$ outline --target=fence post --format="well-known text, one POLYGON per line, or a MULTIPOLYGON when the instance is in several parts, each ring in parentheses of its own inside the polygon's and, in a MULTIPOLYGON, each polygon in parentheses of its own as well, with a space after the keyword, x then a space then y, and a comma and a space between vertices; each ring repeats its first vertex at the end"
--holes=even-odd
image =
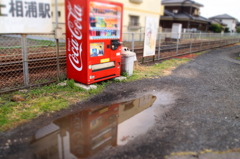
POLYGON ((22 34, 21 37, 22 49, 23 65, 24 85, 26 87, 30 86, 29 85, 29 75, 28 60, 27 45, 27 37, 26 39, 27 35, 26 34, 22 34))
POLYGON ((221 47, 221 42, 222 40, 221 33, 219 33, 219 47, 221 47))
POLYGON ((140 41, 142 41, 142 28, 140 28, 140 41))
POLYGON ((209 46, 208 44, 209 48, 207 49, 211 49, 211 33, 209 33, 209 46))
POLYGON ((204 50, 202 48, 203 43, 202 34, 200 34, 200 39, 201 43, 200 46, 200 51, 204 50))
POLYGON ((228 38, 228 34, 224 34, 226 35, 225 38, 225 46, 229 45, 227 44, 228 38))
POLYGON ((192 44, 193 38, 192 33, 190 33, 190 55, 192 52, 192 44))
POLYGON ((160 49, 161 43, 161 33, 159 33, 159 37, 158 50, 158 59, 157 57, 158 61, 160 58, 160 54, 161 52, 160 51, 161 47, 160 49))
POLYGON ((134 33, 132 33, 132 47, 131 45, 132 49, 132 52, 134 52, 135 43, 134 42, 134 33))
POLYGON ((56 49, 57 63, 57 77, 58 83, 60 80, 60 68, 59 55, 59 40, 60 39, 56 38, 56 49))
POLYGON ((179 43, 179 34, 181 33, 177 33, 177 40, 176 51, 176 55, 178 55, 178 51, 179 43))

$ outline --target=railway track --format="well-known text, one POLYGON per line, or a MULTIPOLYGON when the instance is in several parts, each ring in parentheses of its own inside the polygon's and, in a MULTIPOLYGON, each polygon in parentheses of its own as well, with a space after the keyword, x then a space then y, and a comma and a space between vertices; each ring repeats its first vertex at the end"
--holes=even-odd
MULTIPOLYGON (((159 47, 156 47, 156 55, 157 57, 159 50, 160 54, 160 58, 162 58, 167 57, 164 55, 170 56, 174 56, 188 53, 192 52, 201 51, 209 49, 224 46, 222 45, 227 43, 224 41, 214 41, 210 42, 201 42, 185 43, 181 44, 180 42, 178 46, 174 43, 166 45, 162 45, 160 46, 160 50, 159 49, 159 47)), ((42 69, 49 68, 49 69, 53 67, 56 68, 57 59, 55 54, 51 53, 46 56, 42 57, 42 56, 38 54, 29 56, 28 64, 29 68, 30 71, 34 70, 37 71, 41 71, 42 69)), ((0 76, 6 76, 20 72, 21 74, 23 71, 23 60, 21 59, 16 59, 10 57, 10 58, 6 59, 3 61, 0 60, 0 76)), ((134 49, 134 51, 137 55, 138 60, 141 61, 143 51, 143 47, 139 47, 134 49)), ((65 51, 61 51, 61 53, 59 59, 59 64, 61 65, 65 65, 66 61, 65 51)))
MULTIPOLYGON (((36 52, 33 50, 29 50, 31 51, 28 57, 28 67, 29 79, 33 81, 36 80, 45 78, 52 79, 51 78, 56 78, 57 70, 57 62, 56 53, 54 48, 49 49, 45 48, 40 48, 36 50, 35 47, 36 52)), ((171 42, 163 43, 160 47, 156 47, 156 54, 154 58, 157 58, 159 51, 160 53, 160 59, 164 59, 186 54, 189 53, 197 52, 224 46, 230 44, 239 42, 239 39, 227 39, 229 40, 205 41, 194 41, 186 43, 180 41, 177 46, 177 42, 171 42)), ((6 88, 13 87, 17 82, 19 85, 23 85, 23 62, 24 62, 21 56, 20 57, 21 53, 17 52, 19 53, 15 53, 15 56, 4 56, 4 53, 0 53, 0 92, 6 88)), ((145 62, 152 61, 154 57, 143 57, 143 46, 139 46, 134 49, 134 53, 135 52, 139 61, 141 61, 144 59, 145 62)), ((61 71, 65 74, 66 66, 66 61, 65 50, 62 48, 60 51, 59 63, 61 71)), ((14 50, 7 50, 10 52, 14 52, 14 50)), ((33 84, 34 82, 29 81, 33 84)))

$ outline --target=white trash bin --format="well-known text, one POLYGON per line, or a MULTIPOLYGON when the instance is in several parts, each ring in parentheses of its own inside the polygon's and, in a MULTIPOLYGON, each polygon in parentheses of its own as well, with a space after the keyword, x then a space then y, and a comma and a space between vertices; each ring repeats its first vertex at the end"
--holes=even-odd
POLYGON ((132 76, 134 68, 134 61, 136 61, 136 53, 129 51, 129 49, 125 47, 123 47, 122 50, 122 58, 121 69, 121 73, 122 73, 126 72, 128 76, 132 76))

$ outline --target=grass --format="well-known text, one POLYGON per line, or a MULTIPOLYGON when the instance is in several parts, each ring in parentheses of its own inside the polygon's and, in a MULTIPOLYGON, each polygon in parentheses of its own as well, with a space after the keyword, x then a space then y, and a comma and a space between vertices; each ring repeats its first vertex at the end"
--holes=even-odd
POLYGON ((176 58, 172 58, 174 59, 167 60, 157 64, 150 66, 137 65, 135 68, 133 76, 129 77, 128 77, 127 81, 132 81, 141 79, 146 78, 153 78, 161 76, 163 76, 171 74, 171 71, 180 65, 185 63, 191 60, 188 58, 184 58, 180 59, 176 58))
POLYGON ((240 57, 236 57, 237 60, 240 60, 240 57))
POLYGON ((39 88, 33 89, 26 93, 22 93, 18 91, 10 94, 5 94, 0 96, 0 131, 4 131, 10 129, 8 128, 13 128, 20 124, 24 123, 45 113, 52 113, 59 110, 69 107, 69 105, 74 104, 83 100, 92 95, 94 95, 102 91, 104 85, 98 87, 96 90, 86 91, 73 85, 75 84, 72 80, 68 81, 66 86, 58 86, 57 84, 53 84, 39 88), (23 96, 26 100, 22 102, 14 102, 10 99, 15 95, 19 95, 23 96))
MULTIPOLYGON (((0 131, 5 131, 9 129, 14 128, 19 125, 27 122, 34 118, 47 113, 49 114, 58 111, 62 109, 67 108, 71 105, 84 100, 90 97, 103 91, 106 86, 114 82, 119 82, 114 80, 104 81, 97 84, 97 89, 93 89, 88 91, 82 89, 75 86, 73 80, 67 80, 66 86, 60 86, 56 84, 53 84, 39 88, 32 89, 24 93, 24 92, 17 91, 9 94, 0 95, 0 131), (15 102, 11 100, 14 95, 19 95, 23 96, 26 100, 21 102, 15 102)), ((191 60, 187 58, 178 59, 180 58, 174 58, 151 66, 140 65, 136 65, 134 69, 134 74, 127 78, 126 82, 133 81, 145 78, 154 78, 171 74, 171 71, 178 66, 191 60)), ((125 76, 127 75, 125 72, 125 76)))

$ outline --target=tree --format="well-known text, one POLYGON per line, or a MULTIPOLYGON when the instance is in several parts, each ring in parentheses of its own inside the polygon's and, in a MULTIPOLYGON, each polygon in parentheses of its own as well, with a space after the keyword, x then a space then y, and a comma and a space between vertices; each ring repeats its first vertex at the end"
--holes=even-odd
POLYGON ((211 24, 210 29, 212 31, 215 33, 221 33, 223 31, 223 27, 219 24, 211 24))
POLYGON ((236 31, 237 29, 237 33, 240 33, 240 27, 237 27, 236 31))

